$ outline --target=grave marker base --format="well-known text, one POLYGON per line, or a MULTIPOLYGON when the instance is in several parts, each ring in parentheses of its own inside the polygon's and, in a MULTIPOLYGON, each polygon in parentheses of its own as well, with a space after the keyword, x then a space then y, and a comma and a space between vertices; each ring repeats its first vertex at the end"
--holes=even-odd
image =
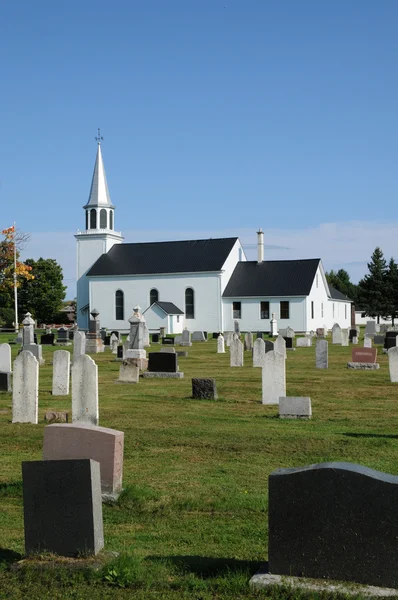
POLYGON ((380 365, 377 363, 372 363, 352 362, 348 362, 347 364, 347 368, 357 370, 376 370, 380 368, 380 365))

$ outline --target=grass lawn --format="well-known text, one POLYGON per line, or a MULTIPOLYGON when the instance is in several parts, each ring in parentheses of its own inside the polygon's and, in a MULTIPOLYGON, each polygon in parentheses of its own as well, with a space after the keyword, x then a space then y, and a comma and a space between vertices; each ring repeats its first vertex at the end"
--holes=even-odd
MULTIPOLYGON (((99 367, 100 425, 125 431, 124 491, 117 504, 104 506, 105 549, 121 554, 99 571, 62 567, 49 567, 50 560, 17 570, 11 567, 24 553, 21 460, 41 460, 45 410, 71 410, 71 397, 51 397, 52 347, 42 347, 46 364, 39 370, 39 425, 11 424, 11 394, 2 393, 0 400, 0 598, 20 599, 64 598, 209 599, 299 598, 301 594, 287 591, 255 592, 248 587, 248 579, 267 558, 267 496, 268 476, 275 469, 328 461, 349 461, 397 475, 398 435, 397 387, 389 381, 388 358, 379 351, 380 371, 350 371, 345 366, 351 355, 351 348, 329 345, 329 370, 315 369, 315 347, 288 352, 286 367, 288 396, 311 396, 313 415, 312 421, 278 420, 277 407, 261 405, 261 369, 251 367, 251 353, 246 352, 244 368, 229 368, 229 352, 217 355, 215 339, 188 347, 189 356, 179 359, 180 370, 186 374, 183 380, 140 380, 139 385, 116 385, 120 363, 115 362, 109 350, 94 357, 99 367), (191 399, 191 377, 216 377, 219 401, 195 401, 191 399)), ((1 335, 0 342, 8 341, 9 336, 1 335)), ((154 343, 149 351, 160 349, 154 343)), ((18 349, 13 345, 13 358, 18 349)))

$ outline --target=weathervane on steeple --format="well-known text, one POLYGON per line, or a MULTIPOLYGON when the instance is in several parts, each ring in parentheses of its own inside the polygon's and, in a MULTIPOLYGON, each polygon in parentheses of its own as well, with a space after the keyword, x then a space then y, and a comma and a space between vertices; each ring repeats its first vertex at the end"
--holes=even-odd
POLYGON ((100 128, 98 128, 98 136, 95 137, 96 142, 97 140, 98 145, 100 145, 104 138, 101 136, 100 132, 100 128))

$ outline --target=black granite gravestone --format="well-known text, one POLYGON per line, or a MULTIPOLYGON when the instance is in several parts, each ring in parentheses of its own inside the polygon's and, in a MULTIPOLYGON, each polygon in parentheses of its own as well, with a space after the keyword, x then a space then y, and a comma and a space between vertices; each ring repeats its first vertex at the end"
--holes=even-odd
POLYGON ((265 346, 265 353, 269 352, 274 350, 274 343, 268 340, 264 340, 265 346))
POLYGON ((123 356, 123 347, 124 346, 121 345, 117 346, 117 358, 121 358, 122 360, 123 356))
POLYGON ((68 335, 68 339, 72 341, 73 341, 74 337, 74 330, 70 329, 69 328, 68 335))
POLYGON ((38 344, 38 341, 37 334, 34 334, 34 343, 37 344, 38 344))
POLYGON ((395 339, 398 334, 398 332, 392 331, 388 331, 390 332, 386 332, 384 342, 384 348, 388 349, 392 347, 395 347, 396 343, 396 339, 395 339))
POLYGON ((375 335, 373 339, 373 344, 384 344, 384 336, 382 335, 375 335))
POLYGON ((57 332, 57 341, 60 342, 66 342, 69 340, 68 331, 68 330, 64 328, 60 328, 57 332))
POLYGON ((299 468, 279 469, 269 476, 269 571, 274 574, 340 580, 394 588, 398 587, 398 511, 398 477, 350 463, 331 462, 299 468))
POLYGON ((218 397, 216 387, 216 380, 208 378, 192 378, 192 399, 217 399, 218 397))
POLYGON ((0 391, 6 392, 10 392, 12 388, 11 387, 11 373, 7 372, 0 372, 0 391))
POLYGON ((259 331, 258 331, 256 335, 256 339, 260 338, 263 339, 263 332, 259 331))
POLYGON ((153 335, 152 333, 152 343, 159 343, 159 336, 160 338, 159 334, 154 333, 153 335))
POLYGON ((349 332, 349 341, 352 342, 353 338, 356 337, 357 337, 357 330, 355 329, 350 329, 349 332))
POLYGON ((170 337, 166 336, 167 337, 162 337, 162 344, 167 345, 167 344, 172 345, 174 344, 174 337, 170 337))
POLYGON ((105 340, 104 345, 106 346, 110 346, 110 337, 112 336, 107 335, 105 338, 105 340))
POLYGON ((152 372, 170 372, 170 373, 178 371, 178 361, 176 353, 157 352, 153 352, 148 354, 148 370, 152 372))
POLYGON ((217 339, 219 337, 220 333, 218 332, 213 332, 212 335, 212 339, 217 339))
POLYGON ((285 340, 286 344, 286 349, 292 349, 293 347, 293 338, 289 337, 284 337, 283 339, 285 340))
POLYGON ((111 336, 114 335, 119 339, 119 332, 115 330, 111 331, 111 335, 110 333, 111 336))
POLYGON ((98 553, 104 546, 103 531, 101 489, 100 464, 96 461, 88 459, 78 459, 76 460, 54 460, 22 462, 25 544, 26 554, 46 551, 65 556, 72 556, 98 553))
POLYGON ((54 343, 55 335, 53 334, 42 334, 41 337, 41 344, 44 345, 53 345, 54 343))

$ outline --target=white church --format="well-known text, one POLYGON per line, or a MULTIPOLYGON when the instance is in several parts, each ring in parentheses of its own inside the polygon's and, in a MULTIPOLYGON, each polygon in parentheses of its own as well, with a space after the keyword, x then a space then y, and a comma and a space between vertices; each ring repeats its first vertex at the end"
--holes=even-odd
POLYGON ((145 316, 149 330, 154 332, 165 326, 167 333, 181 333, 184 328, 213 332, 234 330, 234 320, 239 322, 241 331, 270 331, 270 320, 273 312, 280 329, 290 326, 297 332, 308 332, 319 327, 331 328, 336 321, 343 329, 351 326, 351 301, 341 293, 328 285, 321 259, 264 261, 264 236, 261 230, 257 234, 258 256, 257 261, 248 261, 238 237, 164 242, 124 243, 122 233, 115 230, 115 207, 110 200, 99 138, 96 158, 88 202, 83 207, 85 214, 85 229, 74 234, 77 241, 77 322, 80 329, 87 330, 91 310, 99 310, 101 326, 127 333, 134 306, 139 305, 145 316))

